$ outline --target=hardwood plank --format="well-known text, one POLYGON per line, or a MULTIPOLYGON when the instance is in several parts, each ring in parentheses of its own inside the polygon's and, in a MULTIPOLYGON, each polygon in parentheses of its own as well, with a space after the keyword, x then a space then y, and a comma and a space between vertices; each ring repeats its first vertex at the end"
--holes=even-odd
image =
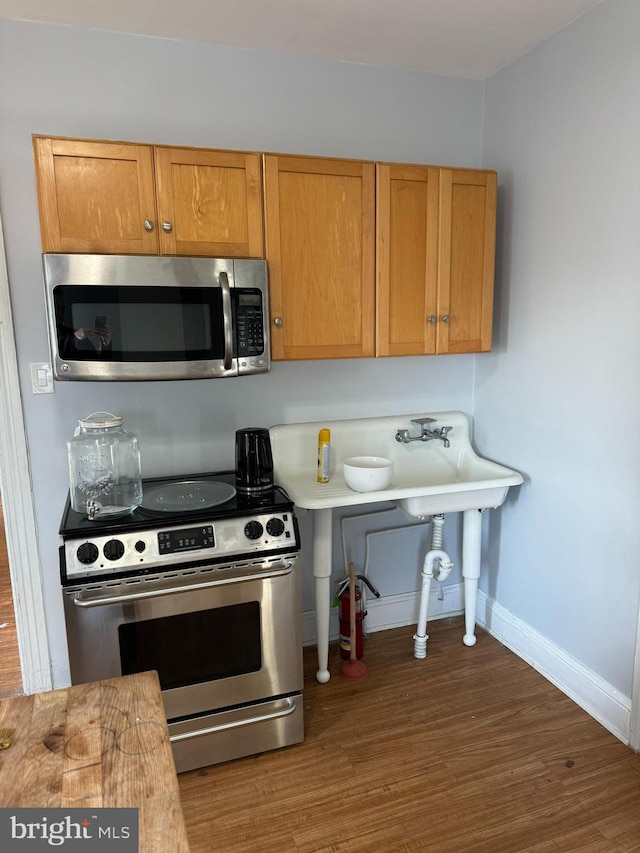
POLYGON ((9 569, 7 547, 1 501, 0 503, 0 698, 18 695, 23 692, 22 676, 19 657, 15 616, 9 569))
POLYGON ((575 850, 602 853, 640 852, 640 758, 550 683, 483 631, 478 631, 478 643, 472 650, 462 645, 462 618, 435 621, 429 625, 429 655, 424 662, 413 659, 412 627, 372 634, 364 641, 368 677, 359 683, 341 680, 339 650, 333 644, 330 655, 331 682, 320 686, 315 680, 315 648, 305 649, 305 742, 299 745, 179 775, 181 798, 193 853, 201 851, 331 853, 550 853, 575 850))

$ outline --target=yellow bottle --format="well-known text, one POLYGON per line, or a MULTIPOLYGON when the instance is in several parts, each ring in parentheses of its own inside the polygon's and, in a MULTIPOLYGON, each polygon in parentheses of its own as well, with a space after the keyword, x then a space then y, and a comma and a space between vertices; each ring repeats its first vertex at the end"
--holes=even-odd
POLYGON ((319 430, 318 443, 317 476, 317 482, 322 484, 330 481, 330 431, 327 427, 319 430))

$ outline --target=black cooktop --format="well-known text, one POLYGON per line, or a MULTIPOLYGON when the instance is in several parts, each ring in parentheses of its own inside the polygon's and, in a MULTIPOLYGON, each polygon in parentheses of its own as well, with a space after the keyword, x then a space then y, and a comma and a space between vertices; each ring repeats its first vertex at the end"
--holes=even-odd
MULTIPOLYGON (((247 516, 268 511, 293 511, 293 504, 284 489, 278 486, 258 495, 248 495, 236 492, 231 487, 235 487, 235 471, 226 471, 165 478, 143 479, 143 505, 128 515, 110 520, 90 520, 76 512, 71 507, 68 495, 59 530, 62 539, 72 539, 78 536, 122 533, 128 530, 145 529, 207 519, 212 520, 247 516), (230 497, 214 506, 192 509, 182 507, 174 511, 150 509, 145 507, 145 494, 153 494, 161 486, 185 482, 225 484, 230 497)), ((225 492, 221 489, 222 498, 225 492)), ((155 506, 152 500, 149 505, 155 506)))

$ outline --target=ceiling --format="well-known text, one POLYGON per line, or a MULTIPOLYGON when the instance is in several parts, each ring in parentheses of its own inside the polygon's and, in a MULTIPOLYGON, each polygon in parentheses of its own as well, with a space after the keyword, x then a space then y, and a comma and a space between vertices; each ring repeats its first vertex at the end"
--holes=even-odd
POLYGON ((604 0, 0 0, 0 17, 70 25, 139 34, 205 42, 406 69, 484 80, 604 0))

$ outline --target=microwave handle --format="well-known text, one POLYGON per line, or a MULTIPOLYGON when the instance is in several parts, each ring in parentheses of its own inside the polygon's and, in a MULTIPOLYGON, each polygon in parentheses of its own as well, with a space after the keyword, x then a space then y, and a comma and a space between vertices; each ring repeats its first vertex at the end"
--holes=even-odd
POLYGON ((219 279, 222 296, 223 324, 224 346, 224 370, 230 370, 232 366, 233 348, 232 323, 232 313, 230 289, 227 273, 223 271, 219 275, 219 279))

